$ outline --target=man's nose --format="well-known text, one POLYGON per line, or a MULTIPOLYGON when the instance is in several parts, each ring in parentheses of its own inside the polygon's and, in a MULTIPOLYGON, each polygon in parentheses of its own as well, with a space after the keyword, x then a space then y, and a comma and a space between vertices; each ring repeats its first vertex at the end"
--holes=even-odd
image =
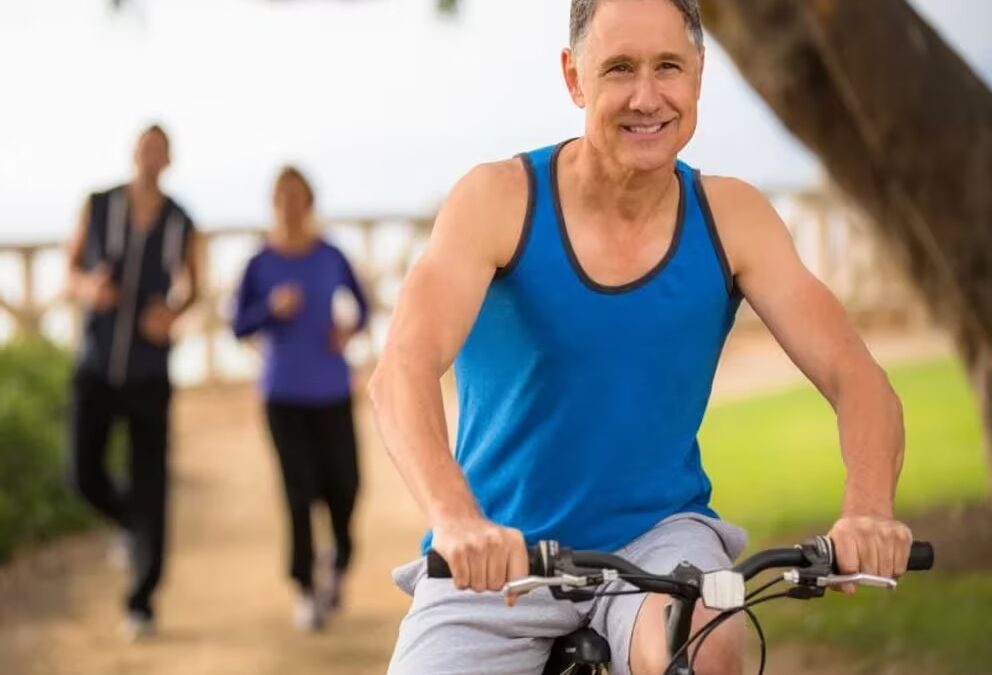
POLYGON ((643 75, 638 77, 633 89, 629 103, 630 110, 646 115, 653 115, 659 111, 663 104, 663 99, 658 84, 653 77, 643 75))

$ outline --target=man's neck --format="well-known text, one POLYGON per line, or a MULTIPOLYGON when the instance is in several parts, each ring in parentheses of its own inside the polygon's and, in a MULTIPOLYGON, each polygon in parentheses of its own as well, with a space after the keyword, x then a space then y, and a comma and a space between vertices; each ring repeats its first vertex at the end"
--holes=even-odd
POLYGON ((127 186, 129 197, 133 200, 144 204, 157 202, 163 198, 163 194, 157 181, 143 179, 139 177, 135 177, 127 186))
MULTIPOLYGON (((620 166, 594 148, 590 143, 583 139, 575 143, 572 158, 567 158, 576 182, 578 196, 584 208, 603 214, 607 221, 618 227, 628 227, 635 229, 650 225, 663 210, 664 204, 678 200, 679 187, 675 171, 675 161, 650 171, 633 171, 620 166)), ((564 152, 570 151, 567 145, 564 152)))

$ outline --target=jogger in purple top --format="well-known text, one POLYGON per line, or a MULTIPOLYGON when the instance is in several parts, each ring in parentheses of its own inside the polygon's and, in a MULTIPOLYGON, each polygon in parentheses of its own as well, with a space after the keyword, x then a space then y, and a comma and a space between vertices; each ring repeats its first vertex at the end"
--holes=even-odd
POLYGON ((266 406, 267 420, 280 463, 290 518, 292 537, 290 576, 298 583, 300 593, 294 620, 300 628, 312 630, 322 627, 325 605, 318 597, 314 583, 310 507, 316 501, 326 503, 330 511, 336 551, 327 598, 330 610, 340 605, 342 583, 352 555, 350 522, 358 487, 357 455, 352 417, 349 369, 342 352, 351 337, 367 323, 368 307, 364 294, 343 252, 323 241, 308 226, 314 205, 314 193, 304 176, 291 166, 280 173, 274 188, 275 223, 264 248, 249 261, 237 294, 232 328, 239 339, 259 332, 263 340, 264 362, 260 386, 266 406), (342 289, 351 292, 359 307, 359 321, 353 328, 336 325, 332 311, 333 296, 342 289))

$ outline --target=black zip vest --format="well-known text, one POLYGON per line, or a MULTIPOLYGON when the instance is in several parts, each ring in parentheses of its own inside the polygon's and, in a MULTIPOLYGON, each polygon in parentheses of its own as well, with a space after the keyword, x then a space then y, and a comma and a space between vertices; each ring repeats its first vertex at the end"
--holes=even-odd
POLYGON ((80 369, 102 376, 113 386, 150 379, 167 379, 169 346, 160 346, 145 340, 139 329, 141 315, 148 303, 156 298, 166 299, 176 275, 184 263, 186 248, 193 230, 193 223, 183 209, 167 196, 157 217, 148 229, 141 230, 131 227, 126 185, 91 195, 89 220, 82 257, 82 269, 92 270, 100 264, 106 265, 118 290, 118 304, 108 312, 85 311, 83 323, 84 329, 79 364, 80 369))

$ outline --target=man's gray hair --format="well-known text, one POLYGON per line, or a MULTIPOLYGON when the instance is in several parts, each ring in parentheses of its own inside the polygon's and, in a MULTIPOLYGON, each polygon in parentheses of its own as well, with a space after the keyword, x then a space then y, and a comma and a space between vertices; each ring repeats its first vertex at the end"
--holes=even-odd
MULTIPOLYGON (((570 46, 574 51, 586 36, 590 25, 598 6, 602 0, 572 0, 570 18, 570 46)), ((687 30, 695 43, 701 50, 704 42, 699 0, 667 0, 677 8, 684 17, 687 30)))

